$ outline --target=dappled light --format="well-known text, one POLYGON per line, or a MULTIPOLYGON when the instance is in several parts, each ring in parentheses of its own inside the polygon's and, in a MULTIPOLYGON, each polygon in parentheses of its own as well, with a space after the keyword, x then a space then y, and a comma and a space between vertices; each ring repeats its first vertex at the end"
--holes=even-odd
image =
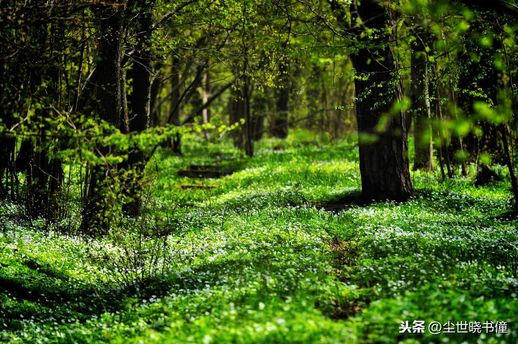
POLYGON ((518 152, 518 38, 518 3, 513 0, 476 1, 382 0, 218 0, 14 1, 1 1, 0 24, 0 342, 13 343, 462 343, 518 343, 518 181, 516 175, 518 152))

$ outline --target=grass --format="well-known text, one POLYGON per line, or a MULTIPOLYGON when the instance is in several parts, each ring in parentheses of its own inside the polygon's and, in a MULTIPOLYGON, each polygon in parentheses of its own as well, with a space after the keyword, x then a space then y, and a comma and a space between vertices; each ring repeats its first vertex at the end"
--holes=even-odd
POLYGON ((52 342, 177 343, 382 343, 453 342, 514 343, 518 341, 517 261, 518 221, 500 217, 509 207, 508 180, 475 189, 470 178, 460 178, 441 183, 438 175, 417 172, 413 176, 417 196, 405 203, 380 202, 365 206, 353 206, 341 212, 328 212, 320 206, 359 190, 358 156, 354 140, 313 145, 314 138, 303 132, 296 132, 285 141, 265 140, 258 145, 256 158, 246 160, 227 143, 215 145, 192 139, 186 146, 184 158, 160 150, 149 166, 153 218, 166 219, 168 266, 164 273, 155 274, 145 291, 135 294, 125 289, 110 267, 111 257, 125 254, 117 250, 118 241, 107 238, 94 239, 41 229, 37 222, 30 224, 19 220, 17 206, 4 204, 0 209, 0 320, 0 341, 36 343, 52 342), (509 323, 511 334, 399 334, 400 322, 413 320, 438 321, 504 321, 509 323), (175 176, 177 171, 193 163, 214 163, 218 158, 236 173, 224 178, 199 180, 175 176))

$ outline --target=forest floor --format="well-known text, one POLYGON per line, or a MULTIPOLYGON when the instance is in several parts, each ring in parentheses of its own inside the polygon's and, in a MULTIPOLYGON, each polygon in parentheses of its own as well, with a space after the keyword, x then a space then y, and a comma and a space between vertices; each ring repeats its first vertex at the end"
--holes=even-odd
MULTIPOLYGON (((297 132, 284 141, 266 140, 258 144, 256 158, 245 160, 228 144, 209 145, 197 140, 185 143, 185 156, 179 158, 161 150, 149 165, 152 219, 165 219, 160 228, 167 233, 157 240, 162 244, 143 251, 139 243, 124 241, 125 235, 96 238, 67 233, 67 228, 43 229, 42 221, 27 221, 20 218, 18 206, 3 204, 0 208, 0 316, 0 341, 36 343, 52 342, 179 343, 380 343, 457 342, 518 343, 518 300, 517 295, 518 221, 502 216, 509 207, 510 192, 508 179, 478 188, 473 186, 473 176, 440 182, 439 174, 413 173, 416 196, 406 203, 379 202, 367 205, 348 204, 344 209, 336 205, 359 190, 359 175, 357 147, 352 139, 330 144, 316 144, 308 134, 297 132), (401 322, 416 320, 447 322, 507 322, 511 333, 451 334, 399 334, 401 322), (178 171, 204 170, 223 171, 221 178, 178 177, 178 171), (138 264, 140 258, 150 270, 140 279, 123 273, 138 264), (133 252, 133 259, 123 259, 126 252, 133 252), (119 245, 137 245, 129 250, 119 245)), ((122 226, 118 234, 134 230, 122 226)), ((145 234, 136 241, 151 241, 145 234)), ((150 218, 141 223, 158 223, 150 218)))

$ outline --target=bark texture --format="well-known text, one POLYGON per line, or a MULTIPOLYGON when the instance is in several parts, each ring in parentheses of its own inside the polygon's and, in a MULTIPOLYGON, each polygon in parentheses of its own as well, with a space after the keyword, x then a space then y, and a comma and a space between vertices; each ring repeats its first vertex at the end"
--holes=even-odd
MULTIPOLYGON (((104 7, 97 11, 96 15, 100 20, 100 36, 98 46, 98 61, 90 84, 91 88, 88 93, 92 95, 95 103, 89 105, 93 113, 99 114, 100 118, 120 128, 122 121, 121 115, 122 111, 121 83, 122 71, 121 65, 122 49, 121 43, 122 39, 123 11, 108 7, 104 7)), ((90 168, 86 187, 84 191, 82 225, 83 232, 92 233, 103 233, 107 231, 112 214, 110 214, 110 201, 107 197, 105 190, 116 166, 108 166, 94 165, 90 168)), ((109 149, 105 147, 99 147, 100 154, 104 155, 109 153, 109 149)))
POLYGON ((389 35, 385 34, 389 18, 386 9, 375 0, 363 1, 359 4, 353 5, 353 11, 359 15, 365 25, 370 28, 379 30, 377 38, 361 42, 360 48, 352 58, 353 65, 356 72, 360 77, 355 79, 358 132, 360 136, 359 149, 362 192, 364 198, 379 200, 387 199, 400 201, 408 199, 412 194, 413 190, 409 170, 407 146, 407 131, 405 113, 399 112, 391 115, 384 129, 380 131, 377 127, 383 115, 389 113, 393 103, 397 101, 399 95, 397 81, 395 77, 396 65, 392 52, 389 46, 389 35))

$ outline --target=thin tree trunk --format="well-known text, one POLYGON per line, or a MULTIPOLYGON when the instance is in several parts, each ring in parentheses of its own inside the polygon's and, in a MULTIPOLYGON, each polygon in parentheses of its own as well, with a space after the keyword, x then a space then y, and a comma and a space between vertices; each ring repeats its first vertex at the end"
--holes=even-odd
MULTIPOLYGON (((449 178, 453 178, 453 170, 451 166, 449 154, 448 143, 443 137, 440 137, 441 141, 439 148, 441 152, 440 155, 440 159, 441 167, 443 175, 443 181, 444 179, 444 169, 442 164, 445 163, 446 165, 447 173, 449 178)), ((442 111, 442 103, 441 105, 442 100, 440 90, 440 85, 436 84, 436 115, 441 123, 444 119, 442 111)), ((436 75, 436 80, 438 80, 437 75, 437 71, 438 70, 434 69, 436 75)))
MULTIPOLYGON (((6 199, 10 197, 14 199, 14 193, 15 187, 13 178, 10 178, 14 175, 15 165, 15 161, 16 137, 0 136, 0 200, 6 199)), ((5 95, 0 92, 0 99, 2 106, 0 109, 0 118, 6 127, 9 128, 14 124, 14 119, 11 114, 15 112, 11 110, 12 105, 7 98, 7 91, 5 95)), ((4 85, 9 82, 9 74, 8 76, 6 65, 0 63, 0 84, 4 85)))
POLYGON ((253 137, 254 133, 253 132, 253 125, 251 113, 251 109, 250 102, 251 97, 250 76, 245 75, 244 79, 243 91, 242 89, 244 99, 243 103, 244 107, 243 111, 245 115, 245 153, 250 157, 254 156, 253 137))
POLYGON ((271 136, 284 139, 288 134, 288 125, 289 103, 290 89, 289 84, 288 65, 286 58, 282 58, 279 63, 279 74, 280 72, 279 82, 280 86, 276 91, 276 109, 275 114, 270 125, 271 136))
POLYGON ((507 165, 511 181, 512 190, 514 198, 514 212, 518 214, 518 181, 515 173, 513 161, 511 152, 509 147, 507 125, 501 125, 500 128, 504 148, 506 164, 507 165))
MULTIPOLYGON (((172 68, 171 81, 173 90, 171 94, 171 111, 170 116, 171 120, 171 124, 178 127, 181 125, 180 119, 181 111, 180 100, 181 102, 181 90, 179 86, 181 78, 180 72, 181 66, 180 58, 177 54, 173 54, 172 59, 172 68)), ((178 155, 182 155, 181 144, 181 136, 179 132, 176 132, 173 136, 171 142, 171 147, 174 153, 178 155)))
POLYGON ((414 170, 422 169, 428 171, 433 170, 433 150, 431 120, 431 111, 429 91, 429 74, 428 57, 426 53, 425 38, 424 30, 420 30, 416 35, 416 39, 413 43, 412 47, 411 62, 411 73, 412 79, 411 92, 412 112, 414 124, 414 146, 415 150, 414 163, 414 170))
MULTIPOLYGON (((208 63, 202 79, 200 90, 202 104, 206 104, 210 97, 211 88, 210 85, 210 76, 209 74, 208 63)), ((206 106, 208 107, 203 108, 202 113, 202 124, 208 124, 210 121, 210 107, 206 106)), ((208 130, 204 129, 203 133, 206 140, 210 140, 210 134, 208 130)))
POLYGON ((162 74, 160 71, 163 66, 162 62, 157 64, 154 69, 159 72, 153 79, 151 84, 150 115, 150 126, 160 126, 160 119, 161 115, 160 108, 161 110, 160 101, 160 93, 162 86, 162 74))

